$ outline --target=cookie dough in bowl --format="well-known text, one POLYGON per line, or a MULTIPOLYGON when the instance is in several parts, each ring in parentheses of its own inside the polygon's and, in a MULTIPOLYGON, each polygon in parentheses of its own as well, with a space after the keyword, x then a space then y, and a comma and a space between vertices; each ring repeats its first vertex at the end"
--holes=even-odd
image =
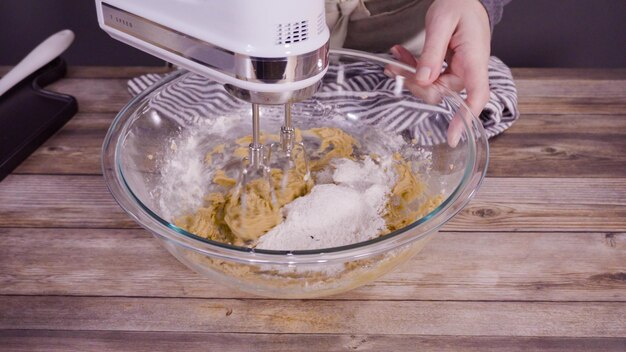
MULTIPOLYGON (((118 203, 141 225, 155 235, 176 258, 200 274, 250 293, 271 297, 308 298, 340 293, 367 283, 389 271, 421 250, 432 236, 469 201, 483 179, 488 159, 488 146, 482 125, 471 114, 458 96, 441 86, 433 87, 437 99, 428 96, 428 102, 401 88, 402 79, 390 78, 383 74, 385 65, 401 65, 387 59, 368 54, 339 51, 330 53, 331 64, 319 91, 309 100, 294 103, 291 109, 296 142, 304 146, 305 153, 294 156, 289 169, 269 165, 267 172, 269 183, 257 179, 241 186, 241 172, 250 139, 250 105, 229 95, 216 83, 183 70, 174 73, 130 102, 118 115, 106 138, 103 150, 103 167, 107 184, 118 203), (446 130, 453 119, 462 121, 465 130, 458 144, 452 148, 446 141, 446 130)), ((280 107, 264 106, 260 110, 261 141, 268 146, 278 141, 283 117, 280 107)))

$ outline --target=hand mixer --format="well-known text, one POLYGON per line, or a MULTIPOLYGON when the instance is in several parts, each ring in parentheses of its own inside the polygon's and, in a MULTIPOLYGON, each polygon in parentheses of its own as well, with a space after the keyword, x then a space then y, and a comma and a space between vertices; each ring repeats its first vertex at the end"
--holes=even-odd
MULTIPOLYGON (((252 142, 249 146, 249 154, 242 172, 240 184, 244 188, 252 179, 261 178, 271 183, 270 168, 271 158, 283 163, 283 169, 291 167, 296 150, 303 153, 306 161, 303 144, 294 143, 294 130, 291 124, 291 103, 311 97, 316 91, 328 67, 328 52, 329 32, 325 20, 324 0, 100 0, 96 0, 99 24, 112 37, 170 62, 222 83, 230 94, 251 103, 252 111, 252 142), (275 143, 266 148, 260 141, 260 129, 259 108, 261 104, 285 105, 285 122, 280 132, 280 145, 275 143)), ((303 177, 308 177, 308 169, 303 177)))

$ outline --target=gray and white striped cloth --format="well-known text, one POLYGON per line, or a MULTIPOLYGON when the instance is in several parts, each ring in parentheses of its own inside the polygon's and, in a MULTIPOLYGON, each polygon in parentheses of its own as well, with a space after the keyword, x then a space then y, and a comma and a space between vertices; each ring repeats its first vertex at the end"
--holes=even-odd
MULTIPOLYGON (((410 130, 412 136, 424 144, 435 144, 445 141, 445 136, 439 136, 445 128, 429 126, 433 119, 426 119, 426 115, 436 114, 438 107, 425 104, 419 98, 403 100, 401 109, 397 107, 398 100, 394 93, 396 81, 384 75, 380 66, 360 62, 349 64, 349 68, 344 65, 345 72, 350 72, 337 84, 337 66, 330 66, 321 89, 316 95, 316 99, 330 104, 342 114, 357 113, 365 123, 375 124, 385 118, 385 128, 399 131, 410 130), (368 92, 368 98, 365 102, 353 96, 368 92), (394 116, 389 116, 389 111, 384 106, 394 103, 394 116), (420 140, 427 134, 431 140, 420 140)), ((150 102, 151 107, 178 120, 182 123, 194 122, 206 115, 224 113, 240 107, 246 103, 229 95, 220 84, 198 75, 192 74, 179 83, 167 86, 160 94, 154 96, 150 102)), ((479 117, 489 138, 501 133, 512 125, 520 116, 517 104, 517 92, 510 69, 498 58, 490 57, 489 70, 490 99, 479 117)), ((163 78, 166 75, 148 74, 128 80, 128 90, 133 95, 137 95, 163 78)), ((464 90, 460 96, 466 97, 464 90)))

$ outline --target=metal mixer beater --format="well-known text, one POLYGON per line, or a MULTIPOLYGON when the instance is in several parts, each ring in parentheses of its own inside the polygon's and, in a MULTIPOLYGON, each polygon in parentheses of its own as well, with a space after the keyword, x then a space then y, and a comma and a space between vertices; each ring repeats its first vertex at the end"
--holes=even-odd
POLYGON ((264 196, 271 199, 274 204, 280 194, 276 195, 276 189, 272 175, 272 169, 282 170, 281 184, 277 191, 282 192, 286 189, 290 176, 295 177, 301 177, 303 182, 308 182, 310 178, 309 161, 303 142, 297 142, 291 116, 291 103, 285 104, 284 113, 284 122, 280 129, 279 141, 265 145, 261 142, 260 133, 260 108, 259 104, 252 103, 252 140, 248 147, 248 155, 245 159, 235 193, 241 197, 241 203, 245 211, 248 187, 254 181, 262 183, 255 188, 255 192, 268 192, 264 196))
POLYGON ((283 175, 281 189, 285 189, 288 178, 289 170, 294 170, 300 172, 301 176, 305 182, 310 181, 310 172, 307 153, 303 142, 296 142, 295 129, 292 125, 292 118, 291 113, 292 107, 291 103, 285 104, 284 117, 284 122, 280 130, 280 141, 270 144, 269 154, 270 166, 277 167, 283 170, 283 175), (298 159, 303 161, 303 170, 298 170, 298 159))

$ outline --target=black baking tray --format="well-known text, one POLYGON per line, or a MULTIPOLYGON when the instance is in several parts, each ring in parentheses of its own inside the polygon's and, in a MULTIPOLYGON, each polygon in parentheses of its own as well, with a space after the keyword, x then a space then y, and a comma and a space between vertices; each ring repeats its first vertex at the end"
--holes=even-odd
POLYGON ((63 126, 79 110, 75 97, 45 90, 44 87, 64 77, 66 73, 66 62, 59 57, 32 74, 0 97, 0 181, 13 171, 24 160, 51 136, 63 126))

